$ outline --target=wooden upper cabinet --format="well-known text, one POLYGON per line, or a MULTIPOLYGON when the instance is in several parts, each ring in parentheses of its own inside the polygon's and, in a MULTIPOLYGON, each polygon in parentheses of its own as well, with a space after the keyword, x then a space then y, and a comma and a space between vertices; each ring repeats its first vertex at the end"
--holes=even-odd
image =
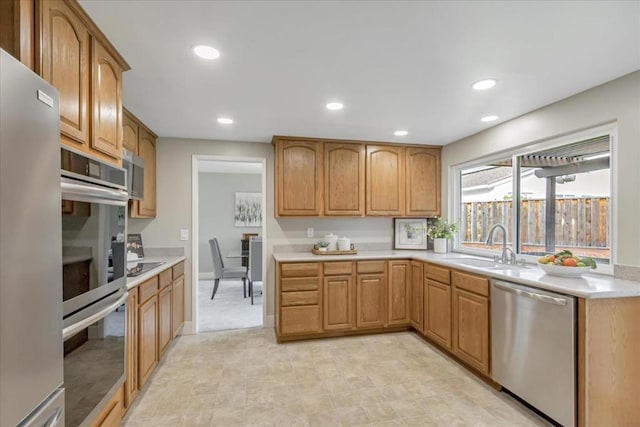
POLYGON ((405 152, 406 192, 406 205, 405 216, 436 216, 440 215, 440 149, 432 148, 406 147, 405 152))
POLYGON ((145 163, 144 176, 144 194, 143 199, 134 203, 135 216, 132 212, 132 216, 146 218, 154 218, 156 214, 156 140, 155 136, 143 128, 139 128, 138 151, 138 155, 143 158, 145 163))
POLYGON ((92 87, 93 113, 91 143, 91 148, 119 160, 122 155, 122 70, 115 60, 99 42, 93 39, 92 48, 92 87))
POLYGON ((276 151, 276 216, 320 216, 322 212, 322 192, 321 188, 322 182, 322 143, 310 141, 288 140, 275 139, 276 151))
POLYGON ((404 215, 405 193, 404 164, 404 147, 366 145, 366 214, 372 216, 400 216, 404 215))
POLYGON ((74 11, 64 1, 39 1, 41 21, 40 53, 37 69, 42 77, 59 90, 60 128, 62 142, 73 147, 83 149, 89 142, 89 116, 88 101, 89 97, 90 35, 86 27, 74 11))
POLYGON ((329 216, 364 216, 365 186, 365 146, 361 144, 337 143, 324 143, 324 215, 329 216))
POLYGON ((124 148, 137 155, 138 153, 138 142, 139 126, 135 119, 130 115, 127 110, 123 108, 123 148, 124 148))

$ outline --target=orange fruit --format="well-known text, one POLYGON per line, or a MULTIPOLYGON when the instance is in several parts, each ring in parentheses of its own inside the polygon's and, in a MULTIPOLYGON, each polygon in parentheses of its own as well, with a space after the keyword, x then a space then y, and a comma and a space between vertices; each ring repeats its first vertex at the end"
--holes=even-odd
POLYGON ((563 265, 569 267, 577 267, 577 262, 575 259, 571 258, 568 258, 563 261, 563 265))

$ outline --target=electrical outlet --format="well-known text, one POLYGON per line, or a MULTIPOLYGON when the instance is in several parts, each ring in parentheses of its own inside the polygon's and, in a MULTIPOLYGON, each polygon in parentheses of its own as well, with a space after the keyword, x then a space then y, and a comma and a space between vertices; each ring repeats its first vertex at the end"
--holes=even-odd
POLYGON ((187 229, 181 229, 180 232, 180 240, 183 241, 188 241, 189 239, 189 230, 187 229))
POLYGON ((307 237, 309 238, 313 238, 314 236, 314 229, 313 227, 309 227, 308 229, 307 227, 307 237))

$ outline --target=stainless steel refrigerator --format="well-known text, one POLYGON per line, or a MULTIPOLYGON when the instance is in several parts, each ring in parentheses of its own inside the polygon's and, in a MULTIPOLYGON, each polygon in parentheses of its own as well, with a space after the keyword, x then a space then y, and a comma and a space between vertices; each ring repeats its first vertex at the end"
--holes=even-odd
POLYGON ((59 119, 58 91, 0 48, 0 426, 64 426, 63 351, 62 326, 62 272, 59 119))

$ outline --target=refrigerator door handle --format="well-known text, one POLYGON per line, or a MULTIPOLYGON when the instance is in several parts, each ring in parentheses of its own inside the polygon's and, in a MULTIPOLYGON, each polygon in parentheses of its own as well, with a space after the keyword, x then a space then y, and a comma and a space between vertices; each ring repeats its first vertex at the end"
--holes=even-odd
POLYGON ((96 322, 104 318, 127 301, 128 296, 128 292, 124 292, 114 303, 108 303, 108 305, 96 312, 64 328, 63 329, 63 340, 67 339, 96 322))
POLYGON ((43 426, 44 427, 54 427, 58 426, 62 418, 63 412, 63 408, 58 408, 54 414, 49 418, 43 426))

